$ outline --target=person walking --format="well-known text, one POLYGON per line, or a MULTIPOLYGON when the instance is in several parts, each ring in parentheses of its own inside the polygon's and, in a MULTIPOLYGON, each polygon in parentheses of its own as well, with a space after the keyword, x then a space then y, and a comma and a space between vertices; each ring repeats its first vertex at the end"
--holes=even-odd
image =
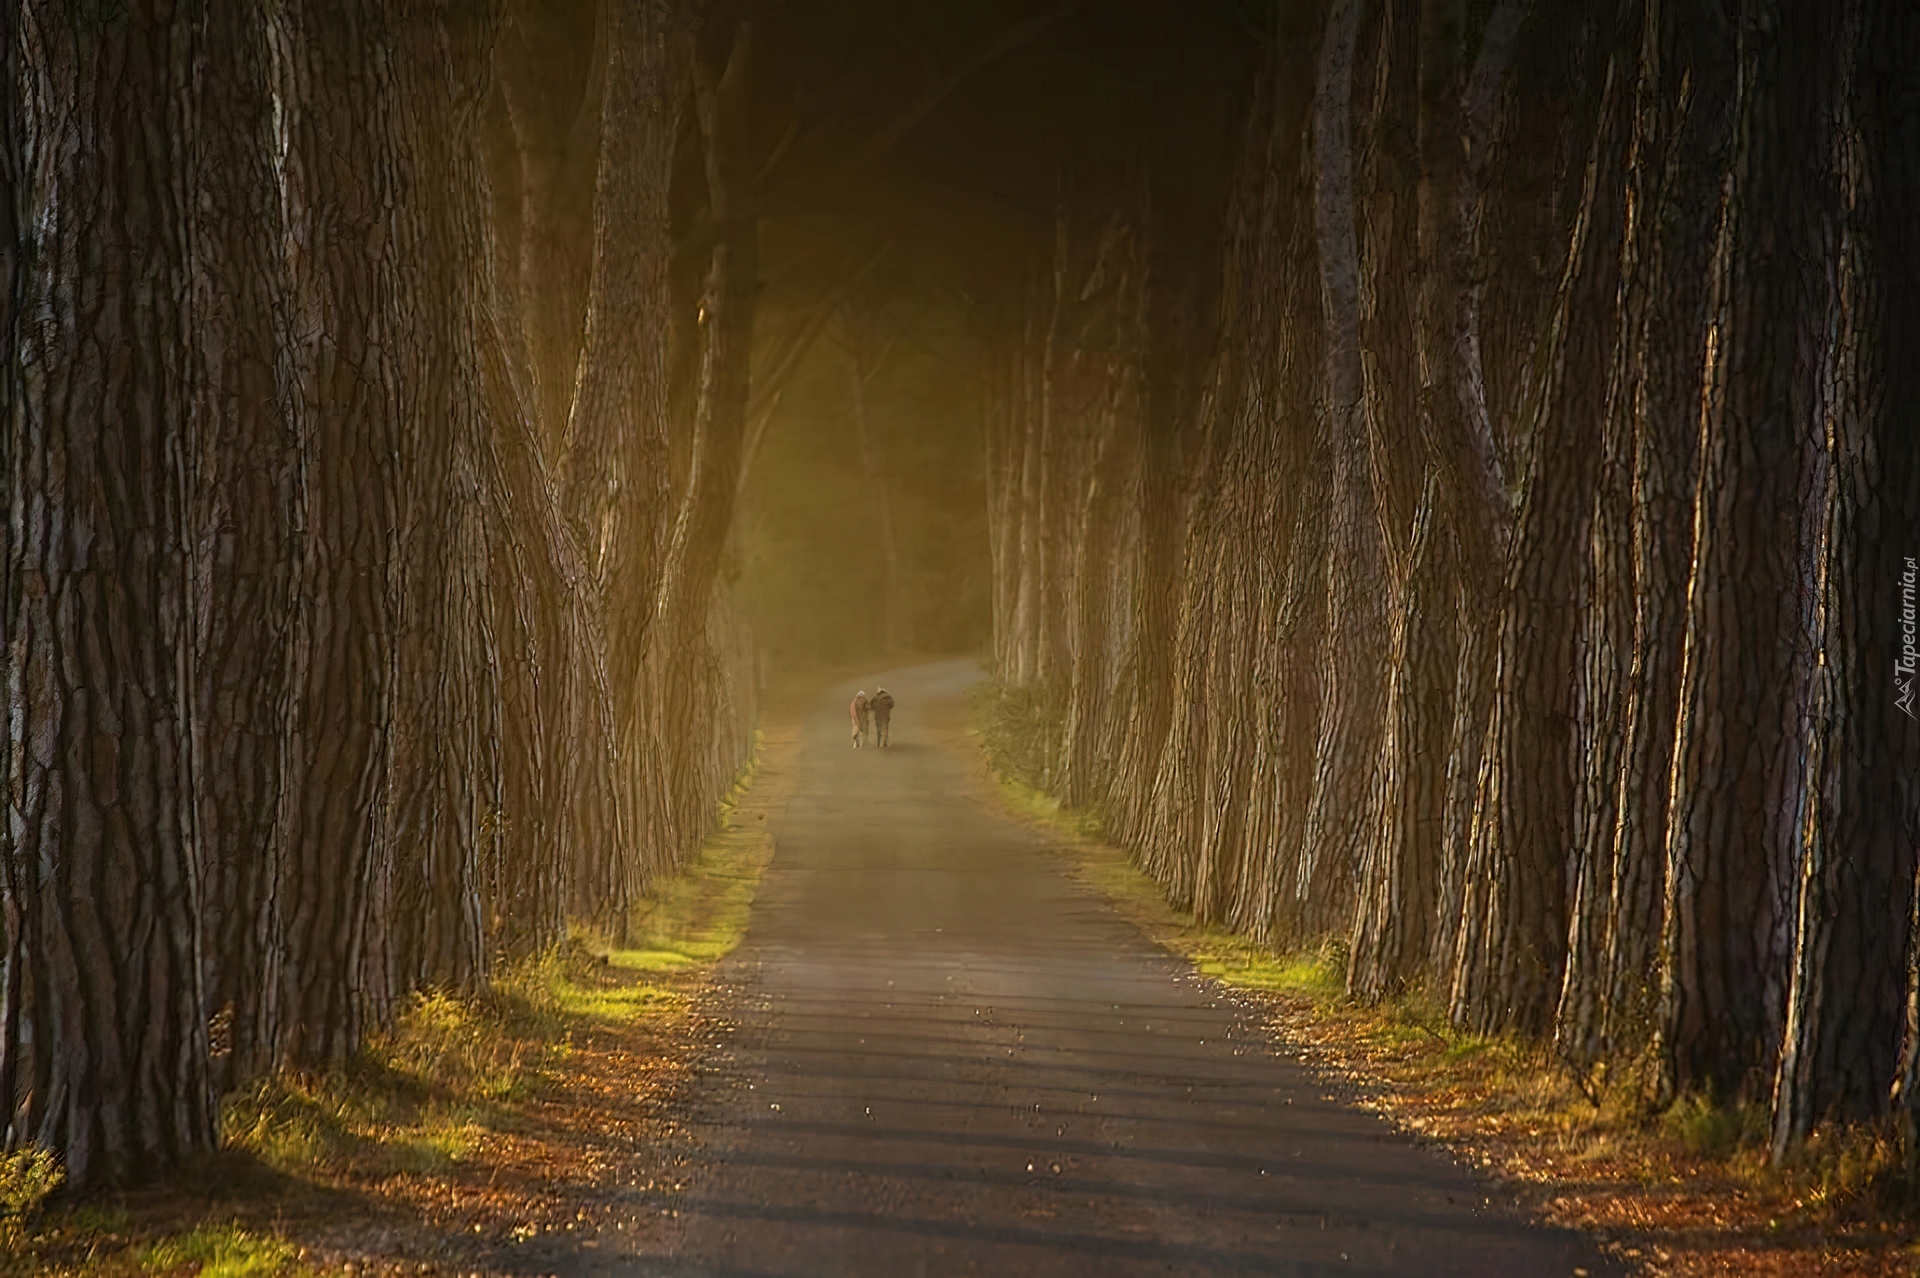
POLYGON ((852 744, 855 749, 861 748, 864 738, 869 730, 870 703, 864 690, 859 690, 850 704, 850 715, 852 723, 852 744))
POLYGON ((890 717, 895 705, 894 697, 883 688, 879 688, 869 704, 873 717, 877 744, 883 748, 889 745, 890 738, 890 717))

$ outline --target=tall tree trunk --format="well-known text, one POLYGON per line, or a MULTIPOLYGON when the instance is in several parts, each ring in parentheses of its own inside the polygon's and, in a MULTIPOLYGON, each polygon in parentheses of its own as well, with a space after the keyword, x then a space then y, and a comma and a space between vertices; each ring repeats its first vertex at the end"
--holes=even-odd
POLYGON ((540 426, 543 453, 558 458, 566 443, 591 290, 595 240, 593 227, 601 126, 607 98, 611 26, 626 0, 584 5, 553 5, 531 0, 511 0, 510 55, 502 60, 503 86, 518 144, 520 205, 516 293, 526 299, 525 349, 530 357, 529 403, 540 426))
POLYGON ((1102 785, 1100 750, 1107 716, 1117 711, 1109 655, 1112 593, 1115 582, 1116 515, 1130 450, 1129 436, 1137 427, 1131 402, 1136 380, 1133 362, 1129 359, 1110 374, 1113 383, 1102 409, 1087 479, 1079 500, 1070 589, 1071 667, 1058 790, 1066 804, 1083 808, 1095 803, 1102 785))
POLYGON ((414 238, 402 255, 416 266, 408 307, 417 355, 403 435, 400 534, 401 609, 396 643, 397 703, 389 787, 395 860, 392 891, 396 916, 408 921, 394 933, 392 964, 396 995, 421 986, 471 992, 484 982, 487 957, 481 896, 484 790, 488 771, 481 735, 491 674, 480 617, 486 592, 481 464, 492 419, 479 357, 481 321, 476 294, 485 279, 484 222, 490 205, 479 148, 481 113, 491 92, 495 22, 489 10, 468 14, 432 12, 405 24, 399 49, 410 161, 423 176, 417 213, 402 223, 414 238))
POLYGON ((1038 640, 1043 602, 1042 517, 1042 451, 1043 417, 1039 408, 1043 391, 1039 304, 1036 298, 1029 298, 1022 345, 1015 364, 1014 409, 1018 426, 1019 456, 1017 467, 1016 503, 1018 514, 1015 553, 1018 568, 1014 615, 1015 648, 1011 671, 1015 686, 1032 687, 1039 677, 1038 640))
POLYGON ((1369 463, 1372 429, 1362 391, 1359 264, 1355 238, 1355 202, 1351 147, 1353 76, 1361 6, 1357 0, 1333 0, 1321 48, 1313 111, 1314 206, 1326 347, 1318 413, 1333 469, 1325 580, 1329 620, 1323 636, 1321 699, 1312 791, 1304 828, 1302 880, 1307 898, 1333 917, 1349 917, 1346 910, 1378 748, 1384 673, 1375 641, 1384 620, 1377 591, 1382 572, 1378 500, 1369 463))
POLYGON ((1564 979, 1567 860, 1573 837, 1572 711, 1582 552, 1587 544, 1607 358, 1615 340, 1626 110, 1625 72, 1615 61, 1609 64, 1568 258, 1541 351, 1546 367, 1529 415, 1531 454, 1509 553, 1469 863, 1478 891, 1462 924, 1465 941, 1453 980, 1452 1017, 1479 1034, 1510 1029, 1536 1034, 1548 1027, 1564 979))
POLYGON ((1187 353, 1193 324, 1194 284, 1168 229, 1143 218, 1143 234, 1147 243, 1145 351, 1139 524, 1140 550, 1131 608, 1134 626, 1128 661, 1133 691, 1125 741, 1116 769, 1114 818, 1117 832, 1126 843, 1139 839, 1159 757, 1175 713, 1171 692, 1179 532, 1178 470, 1180 458, 1179 435, 1188 410, 1187 353))
POLYGON ((396 64, 381 49, 397 40, 394 14, 383 4, 294 3, 281 11, 276 36, 276 78, 286 140, 282 166, 295 337, 290 371, 299 406, 301 533, 295 590, 302 607, 295 630, 290 763, 280 813, 288 860, 283 886, 286 935, 280 1055, 291 1063, 318 1064, 345 1060, 390 1012, 391 835, 388 783, 397 680, 399 494, 392 459, 401 449, 410 340, 393 285, 402 275, 403 217, 411 215, 399 190, 404 134, 396 64))
POLYGON ((1888 397, 1887 362, 1907 347, 1891 345, 1914 301, 1888 298, 1887 290, 1913 286, 1888 259, 1899 252, 1874 215, 1880 201, 1912 213, 1919 170, 1882 140, 1901 120, 1869 118, 1882 107, 1865 40, 1899 36, 1872 22, 1874 5, 1844 5, 1825 125, 1831 138, 1824 199, 1830 277, 1820 322, 1823 345, 1815 445, 1819 452, 1806 570, 1812 580, 1814 643, 1806 774, 1798 818, 1800 884, 1785 1028, 1773 1095, 1773 1153, 1779 1160, 1821 1120, 1877 1119, 1888 1104, 1887 1080, 1899 1077, 1908 960, 1905 918, 1915 870, 1912 751, 1898 748, 1913 723, 1886 684, 1887 653, 1899 672, 1912 626, 1913 532, 1920 515, 1920 449, 1909 426, 1896 424, 1900 400, 1888 397), (1903 594, 1898 626, 1889 625, 1889 595, 1897 583, 1903 594))
POLYGON ((1418 175, 1410 159, 1417 155, 1418 28, 1404 6, 1383 8, 1369 70, 1372 104, 1361 152, 1366 171, 1361 253, 1365 388, 1373 430, 1371 471, 1379 487, 1379 526, 1383 549, 1384 690, 1379 745, 1362 837, 1348 972, 1348 990, 1360 998, 1379 998, 1418 979, 1424 966, 1436 887, 1448 703, 1451 580, 1445 570, 1440 492, 1421 434, 1419 311, 1403 282, 1419 265, 1418 175))
POLYGON ((647 747, 645 655, 660 586, 666 525, 672 497, 668 441, 672 234, 669 197, 692 32, 680 5, 653 0, 621 0, 606 7, 600 40, 608 70, 602 112, 592 228, 592 265, 581 346, 572 382, 562 501, 580 540, 587 565, 595 653, 606 669, 594 681, 612 700, 595 711, 605 780, 596 790, 593 833, 582 845, 580 913, 621 920, 641 878, 643 754, 647 747))
POLYGON ((213 1148, 192 764, 190 455, 194 342, 202 340, 193 307, 190 161, 199 109, 189 21, 162 7, 134 4, 103 24, 56 4, 25 4, 8 15, 8 168, 26 180, 7 193, 25 240, 8 245, 22 312, 34 315, 7 353, 7 723, 10 832, 5 846, 6 1000, 0 1008, 0 1096, 8 1110, 7 1145, 37 1144, 57 1152, 78 1187, 159 1172, 213 1148))
MULTIPOLYGON (((739 487, 750 385, 752 336, 758 290, 758 227, 744 206, 751 193, 752 29, 743 23, 733 33, 723 70, 700 67, 699 110, 706 151, 707 186, 713 223, 721 229, 712 248, 700 309, 700 370, 694 412, 691 469, 669 542, 656 609, 656 647, 665 681, 662 725, 668 741, 691 739, 711 710, 705 632, 739 487)), ((717 796, 707 794, 691 750, 673 753, 669 763, 669 814, 678 850, 689 852, 703 834, 717 796)))
POLYGON ((1829 260, 1823 203, 1838 35, 1830 8, 1750 0, 1738 14, 1740 63, 1733 164, 1721 208, 1694 520, 1695 538, 1668 829, 1664 932, 1660 954, 1660 1083, 1668 1097, 1696 1088, 1723 1097, 1754 1093, 1772 1073, 1784 1018, 1794 900, 1801 743, 1807 685, 1794 651, 1802 629, 1799 572, 1801 480, 1818 389, 1803 370, 1820 367, 1825 317, 1806 304, 1823 296, 1829 260))
MULTIPOLYGON (((1920 14, 1895 2, 1869 5, 1856 73, 1867 100, 1862 113, 1865 159, 1874 200, 1870 226, 1873 268, 1881 273, 1878 348, 1883 353, 1885 382, 1875 424, 1883 449, 1883 489, 1890 522, 1877 536, 1881 549, 1895 552, 1920 546, 1920 438, 1898 406, 1920 403, 1920 363, 1894 355, 1920 347, 1920 257, 1896 250, 1905 229, 1920 217, 1920 84, 1902 70, 1920 56, 1920 14)), ((1880 671, 1885 672, 1887 651, 1894 652, 1895 686, 1891 691, 1902 718, 1885 740, 1896 771, 1895 799, 1907 847, 1920 846, 1920 685, 1920 559, 1903 555, 1899 576, 1898 610, 1879 650, 1880 671)), ((1892 1096, 1907 1175, 1920 1171, 1920 1134, 1915 1131, 1920 1108, 1920 871, 1918 867, 1908 902, 1904 1020, 1900 1061, 1892 1096)))
POLYGON ((190 606, 193 630, 195 823, 202 873, 205 998, 217 1032, 211 1045, 216 1090, 270 1068, 276 1035, 282 855, 275 829, 287 743, 284 725, 292 599, 295 440, 276 376, 287 330, 286 265, 278 256, 282 210, 270 146, 272 119, 266 15, 256 5, 214 4, 204 8, 194 72, 204 94, 193 150, 192 309, 204 340, 195 343, 193 430, 186 458, 193 561, 190 606))
MULTIPOLYGON (((1608 541, 1594 537, 1596 552, 1617 546, 1612 603, 1625 591, 1625 617, 1611 619, 1610 642, 1625 642, 1620 653, 1590 645, 1589 662, 1617 660, 1617 701, 1610 721, 1590 700, 1586 730, 1600 739, 1582 750, 1587 760, 1577 854, 1581 858, 1568 968, 1555 1030, 1558 1050, 1581 1069, 1643 1049, 1652 1032, 1654 962, 1660 936, 1668 779, 1678 689, 1694 471, 1714 211, 1723 174, 1731 87, 1724 24, 1709 10, 1653 1, 1646 8, 1635 112, 1631 220, 1623 247, 1623 322, 1609 430, 1626 432, 1624 528, 1615 521, 1608 541)), ((1609 577, 1596 562, 1594 608, 1609 577)))

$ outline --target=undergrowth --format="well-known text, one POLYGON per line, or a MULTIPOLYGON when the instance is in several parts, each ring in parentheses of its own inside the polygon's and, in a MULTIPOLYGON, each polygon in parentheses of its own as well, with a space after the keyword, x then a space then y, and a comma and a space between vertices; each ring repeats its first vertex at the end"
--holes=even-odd
POLYGON ((763 812, 748 820, 738 809, 757 778, 762 741, 757 733, 753 759, 722 801, 717 828, 683 873, 661 884, 635 908, 629 921, 629 946, 610 954, 612 964, 640 970, 674 970, 714 962, 733 950, 744 936, 755 889, 772 851, 765 834, 763 812))
MULTIPOLYGON (((1166 948, 1187 958, 1198 972, 1267 1002, 1277 1030, 1325 1071, 1357 1085, 1356 1099, 1410 1129, 1443 1142, 1512 1182, 1535 1185, 1550 1195, 1555 1220, 1652 1238, 1682 1232, 1710 1251, 1714 1233, 1700 1234, 1701 1220, 1717 1222, 1728 1255, 1804 1237, 1841 1238, 1891 1258, 1916 1214, 1916 1198, 1889 1133, 1870 1127, 1840 1126, 1818 1131, 1781 1165, 1771 1160, 1766 1103, 1688 1094, 1661 1108, 1650 1103, 1650 1060, 1620 1062, 1610 1071, 1575 1072, 1538 1039, 1465 1034, 1451 1024, 1442 1001, 1418 989, 1372 1004, 1348 998, 1345 942, 1334 936, 1285 950, 1193 917, 1170 903, 1161 885, 1105 839, 1099 813, 1065 808, 1042 788, 1059 725, 1043 698, 990 683, 975 691, 971 725, 1000 803, 1012 816, 1055 835, 1076 876, 1166 948)), ((1631 1260, 1664 1248, 1621 1247, 1631 1260)))
POLYGON ((1041 692, 988 681, 977 686, 974 692, 974 723, 994 774, 1032 790, 1043 791, 1050 783, 1063 727, 1063 715, 1053 700, 1041 692))

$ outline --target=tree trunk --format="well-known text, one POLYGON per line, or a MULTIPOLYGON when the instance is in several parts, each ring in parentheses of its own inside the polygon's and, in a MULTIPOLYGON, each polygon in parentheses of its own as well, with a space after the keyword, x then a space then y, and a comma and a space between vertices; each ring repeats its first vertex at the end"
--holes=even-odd
POLYGON ((343 1062, 389 1013, 392 998, 389 959, 392 860, 388 782, 397 683, 399 477, 392 461, 402 444, 409 316, 398 314, 393 282, 402 276, 405 207, 399 189, 403 127, 396 65, 379 51, 397 38, 384 4, 296 3, 282 11, 276 38, 276 76, 286 142, 282 161, 296 340, 289 371, 302 414, 299 424, 300 537, 295 590, 302 608, 295 629, 290 762, 280 817, 288 861, 283 890, 286 935, 280 1054, 285 1061, 306 1065, 343 1062))
POLYGON ((529 403, 540 426, 543 453, 558 457, 565 446, 585 329, 594 258, 594 217, 601 127, 607 98, 610 27, 627 0, 584 5, 551 5, 528 0, 512 0, 507 31, 514 42, 501 66, 520 162, 518 294, 526 299, 525 349, 530 357, 529 403))
POLYGON ((193 562, 190 601, 193 629, 195 818, 205 917, 203 968, 207 1008, 217 1029, 211 1048, 216 1090, 270 1069, 277 1031, 283 849, 275 833, 288 743, 285 731, 295 524, 295 438, 275 373, 289 336, 285 262, 278 257, 283 213, 272 157, 263 144, 272 127, 266 16, 256 5, 208 5, 194 71, 203 93, 199 130, 193 140, 194 199, 192 298, 196 329, 209 338, 196 344, 192 438, 186 455, 193 562))
POLYGON ((1376 641, 1384 620, 1377 590, 1382 571, 1378 501, 1369 464, 1372 429, 1362 391, 1359 278, 1351 149, 1353 74, 1360 15, 1359 0, 1333 0, 1323 38, 1313 108, 1314 205, 1326 347, 1318 414, 1333 469, 1326 565, 1328 624, 1322 637, 1319 730, 1315 745, 1313 785, 1303 832, 1301 876, 1307 898, 1333 917, 1351 917, 1345 908, 1356 869, 1373 766, 1378 756, 1384 673, 1376 641))
MULTIPOLYGON (((1874 427, 1883 448, 1883 495, 1889 523, 1877 534, 1881 550, 1895 552, 1920 546, 1920 438, 1898 406, 1920 403, 1920 364, 1895 354, 1920 348, 1920 259, 1895 247, 1920 215, 1920 84, 1901 71, 1920 56, 1920 14, 1896 2, 1869 5, 1855 71, 1866 101, 1861 113, 1864 159, 1874 200, 1870 224, 1870 268, 1880 275, 1877 346, 1883 357, 1884 390, 1875 407, 1874 427)), ((1880 670, 1885 672, 1885 650, 1895 650, 1896 689, 1882 684, 1882 697, 1891 691, 1901 715, 1883 741, 1896 777, 1895 806, 1907 847, 1920 847, 1920 705, 1916 705, 1916 671, 1920 666, 1920 560, 1903 555, 1899 575, 1898 611, 1875 612, 1876 619, 1892 615, 1898 623, 1883 642, 1880 670)), ((1916 1108, 1920 1106, 1920 889, 1920 868, 1906 898, 1906 977, 1901 1052, 1892 1098, 1908 1176, 1920 1168, 1920 1140, 1916 1139, 1916 1108)), ((1882 579, 1859 577, 1868 592, 1882 579)))
POLYGON ((9 245, 21 312, 35 317, 9 352, 6 647, 10 825, 5 857, 6 999, 0 1010, 0 1085, 10 1117, 7 1145, 40 1144, 59 1155, 74 1186, 158 1173, 213 1148, 192 761, 191 513, 188 507, 194 342, 212 336, 197 329, 191 284, 191 154, 200 104, 187 20, 135 3, 109 24, 91 22, 59 4, 26 4, 8 15, 8 64, 9 168, 27 180, 7 194, 26 240, 9 245))
POLYGON ((1823 185, 1834 90, 1836 32, 1827 8, 1752 0, 1739 17, 1740 66, 1733 163, 1720 216, 1694 524, 1695 535, 1668 829, 1664 932, 1660 953, 1660 1085, 1665 1097, 1697 1089, 1722 1098, 1754 1094, 1772 1074, 1784 1019, 1794 901, 1802 723, 1806 717, 1806 681, 1795 652, 1801 630, 1799 498, 1817 387, 1802 370, 1820 367, 1824 318, 1805 303, 1823 296, 1828 261, 1823 185))
MULTIPOLYGON (((693 428, 691 469, 668 548, 656 613, 656 650, 665 681, 662 724, 667 742, 701 739, 693 734, 711 711, 705 633, 739 486, 750 385, 752 335, 758 286, 758 224, 743 210, 750 191, 751 29, 743 24, 735 31, 723 73, 701 72, 700 113, 706 148, 707 183, 713 221, 723 229, 713 247, 700 308, 701 359, 693 428)), ((711 801, 691 751, 677 750, 669 758, 669 819, 678 851, 691 851, 705 831, 711 801)))
POLYGON ((403 26, 399 61, 410 162, 422 176, 416 211, 401 223, 410 237, 401 258, 416 265, 404 304, 414 355, 400 456, 400 606, 396 644, 396 709, 389 778, 395 916, 408 922, 394 931, 391 959, 395 996, 423 986, 472 993, 484 983, 487 959, 481 893, 484 790, 488 771, 481 734, 491 677, 483 628, 477 623, 487 591, 481 463, 492 419, 480 363, 477 291, 485 278, 484 221, 489 205, 477 133, 483 105, 491 93, 495 22, 484 12, 419 18, 403 26))
POLYGON ((1178 495, 1179 434, 1185 409, 1182 365, 1191 319, 1192 292, 1176 268, 1177 256, 1164 247, 1156 251, 1152 225, 1145 230, 1148 244, 1146 354, 1139 513, 1140 552, 1131 610, 1135 621, 1129 660, 1133 692, 1127 734, 1116 769, 1114 820, 1121 840, 1134 844, 1142 830, 1152 782, 1176 710, 1171 696, 1172 642, 1177 605, 1178 495))
POLYGON ((1566 939, 1566 882, 1574 810, 1572 721, 1577 610, 1589 525, 1607 362, 1615 339, 1626 109, 1631 103, 1618 62, 1609 65, 1590 152, 1581 207, 1542 353, 1547 368, 1531 412, 1530 463, 1509 550, 1488 722, 1469 855, 1479 897, 1461 924, 1467 941, 1453 981, 1452 1015, 1456 1023, 1479 1034, 1511 1029, 1534 1034, 1547 1028, 1563 983, 1566 939))
POLYGON ((1361 151, 1366 171, 1361 256, 1364 389, 1374 431, 1371 471, 1379 485, 1378 521, 1383 549, 1384 682, 1378 757, 1365 810, 1348 971, 1348 991, 1363 999, 1378 999, 1417 981, 1425 965, 1437 872, 1448 698, 1451 582, 1445 570, 1440 492, 1421 434, 1420 315, 1403 281, 1420 266, 1417 177, 1411 158, 1417 154, 1418 29, 1404 9, 1383 9, 1368 71, 1373 98, 1361 151))
POLYGON ((1821 1120, 1877 1120, 1888 1103, 1887 1081, 1899 1078, 1908 962, 1906 915, 1915 870, 1911 719, 1902 713, 1898 672, 1891 696, 1886 681, 1886 651, 1896 650, 1895 670, 1908 665, 1916 562, 1907 555, 1920 511, 1920 452, 1909 424, 1897 422, 1898 389, 1912 389, 1912 373, 1889 388, 1888 362, 1910 349, 1887 339, 1912 336, 1913 299, 1888 296, 1913 284, 1890 259, 1901 253, 1875 206, 1883 202, 1911 215, 1920 167, 1913 164, 1912 116, 1871 118, 1882 106, 1866 39, 1900 37, 1874 21, 1873 5, 1846 4, 1832 54, 1845 62, 1826 71, 1836 81, 1824 121, 1831 137, 1826 192, 1810 193, 1827 220, 1829 286, 1818 322, 1823 340, 1814 503, 1805 570, 1812 583, 1814 644, 1806 775, 1798 817, 1800 883, 1786 1020, 1773 1097, 1773 1153, 1779 1160, 1821 1120), (1901 593, 1899 625, 1888 627, 1888 596, 1897 582, 1901 593), (1902 157, 1882 130, 1909 131, 1902 157))
POLYGON ((1606 565, 1596 562, 1591 607, 1604 607, 1603 590, 1626 615, 1610 617, 1605 646, 1589 639, 1588 662, 1616 662, 1613 712, 1605 715, 1588 692, 1582 810, 1577 820, 1579 865, 1567 976, 1556 1021, 1556 1048, 1579 1068, 1630 1058, 1652 1034, 1653 972, 1659 939, 1667 792, 1679 676, 1701 373, 1714 212, 1724 167, 1731 79, 1723 25, 1706 12, 1656 2, 1646 5, 1634 127, 1630 224, 1623 245, 1623 315, 1608 430, 1625 433, 1623 467, 1626 488, 1606 539, 1595 533, 1596 552, 1620 556, 1606 565))

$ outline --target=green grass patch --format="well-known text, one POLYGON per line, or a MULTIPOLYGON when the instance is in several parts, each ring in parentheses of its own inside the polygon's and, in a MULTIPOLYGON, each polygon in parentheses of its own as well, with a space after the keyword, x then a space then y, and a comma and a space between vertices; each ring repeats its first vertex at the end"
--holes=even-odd
POLYGON ((711 964, 735 949, 744 937, 757 885, 770 857, 770 842, 759 814, 749 819, 740 812, 741 804, 758 775, 761 739, 757 734, 753 760, 742 772, 720 806, 716 828, 683 872, 661 883, 636 906, 629 920, 629 946, 611 950, 606 957, 611 966, 645 972, 671 972, 711 964))
POLYGON ((1766 1143, 1768 1135, 1768 1107, 1762 1103, 1722 1104, 1702 1093, 1680 1097, 1660 1118, 1661 1125, 1691 1154, 1708 1158, 1726 1158, 1743 1150, 1758 1148, 1766 1143))
POLYGON ((137 1251, 138 1262, 145 1271, 156 1274, 190 1273, 200 1278, 261 1278, 288 1273, 296 1267, 298 1249, 286 1239, 256 1234, 231 1226, 205 1226, 149 1244, 137 1251))
POLYGON ((36 1146, 29 1146, 0 1158, 0 1218, 16 1221, 31 1217, 64 1181, 64 1170, 50 1151, 36 1146))
POLYGON ((297 1278, 322 1272, 303 1260, 298 1244, 276 1234, 248 1229, 231 1222, 205 1222, 181 1229, 159 1232, 137 1226, 125 1211, 83 1207, 49 1213, 31 1233, 17 1230, 0 1250, 0 1275, 64 1275, 73 1278, 297 1278))
POLYGON ((636 971, 663 972, 661 968, 633 962, 633 951, 608 950, 594 938, 583 933, 537 961, 527 963, 496 979, 491 998, 506 1010, 512 1024, 524 1034, 541 1039, 562 1039, 569 1030, 594 1021, 616 1023, 629 1022, 649 1014, 677 1010, 686 1004, 686 994, 659 981, 637 979, 636 971))

